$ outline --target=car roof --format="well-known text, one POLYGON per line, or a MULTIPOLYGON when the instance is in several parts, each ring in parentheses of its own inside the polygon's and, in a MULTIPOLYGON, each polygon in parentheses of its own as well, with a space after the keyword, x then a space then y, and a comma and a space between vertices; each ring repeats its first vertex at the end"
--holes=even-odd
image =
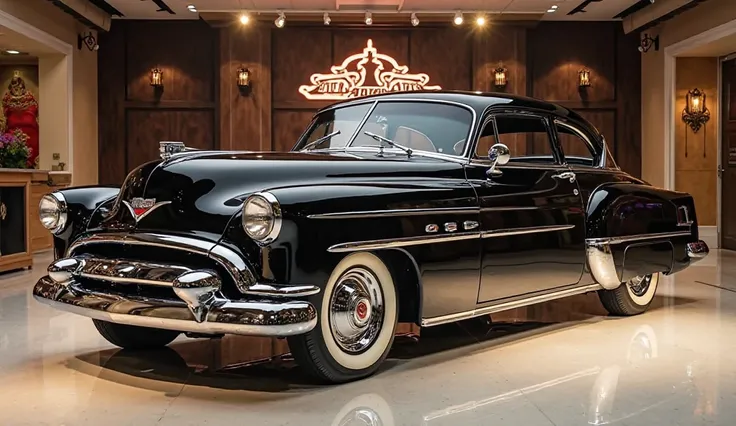
POLYGON ((596 137, 600 137, 600 132, 590 123, 574 111, 557 104, 529 97, 506 93, 471 91, 453 91, 443 90, 441 91, 419 91, 391 92, 345 100, 330 105, 320 109, 318 113, 327 110, 378 100, 446 101, 464 104, 475 110, 478 117, 482 117, 483 113, 490 108, 528 109, 545 112, 561 117, 570 119, 585 127, 590 131, 594 133, 596 137))

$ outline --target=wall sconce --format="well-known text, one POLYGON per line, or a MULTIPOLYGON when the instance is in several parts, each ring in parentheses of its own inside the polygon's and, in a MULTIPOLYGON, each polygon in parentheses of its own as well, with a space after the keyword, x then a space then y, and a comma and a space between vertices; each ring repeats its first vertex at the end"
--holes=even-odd
POLYGON ((583 69, 578 72, 579 78, 579 87, 587 87, 591 86, 590 74, 590 70, 586 69, 583 69))
POLYGON ((150 85, 154 87, 155 88, 159 88, 163 87, 163 72, 160 68, 155 68, 151 70, 150 75, 150 85))
POLYGON ((643 38, 641 39, 640 44, 638 48, 639 52, 644 53, 650 50, 653 45, 655 51, 659 51, 659 35, 653 38, 649 36, 649 35, 645 33, 643 38))
POLYGON ((237 71, 237 75, 236 82, 241 94, 246 96, 250 94, 252 86, 251 85, 250 71, 246 68, 241 66, 237 71))
POLYGON ((507 83, 507 69, 499 65, 494 71, 494 86, 497 88, 502 88, 506 87, 507 83))
POLYGON ((682 120, 691 127, 694 133, 697 133, 701 127, 710 119, 710 113, 705 104, 706 100, 706 96, 705 93, 696 88, 687 92, 686 99, 686 106, 682 113, 682 120))

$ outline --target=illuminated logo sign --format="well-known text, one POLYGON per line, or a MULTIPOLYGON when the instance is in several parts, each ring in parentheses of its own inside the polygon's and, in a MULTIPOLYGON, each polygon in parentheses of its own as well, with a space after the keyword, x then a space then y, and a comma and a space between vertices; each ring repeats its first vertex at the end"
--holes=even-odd
POLYGON ((299 86, 299 92, 309 100, 340 100, 389 92, 420 90, 441 90, 440 86, 428 86, 429 76, 423 73, 415 74, 410 74, 408 67, 399 65, 394 58, 378 52, 373 46, 373 42, 369 39, 362 53, 352 55, 346 58, 340 66, 331 66, 331 74, 313 74, 310 78, 311 84, 299 86), (369 75, 369 69, 373 69, 372 76, 369 75))

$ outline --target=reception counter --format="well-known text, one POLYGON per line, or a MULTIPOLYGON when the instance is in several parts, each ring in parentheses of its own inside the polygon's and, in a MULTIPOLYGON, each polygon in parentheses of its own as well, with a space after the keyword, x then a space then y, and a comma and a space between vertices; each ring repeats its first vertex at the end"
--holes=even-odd
POLYGON ((67 172, 54 172, 32 169, 0 169, 0 272, 31 267, 33 253, 52 248, 53 241, 51 235, 41 224, 38 219, 38 204, 43 195, 56 189, 68 186, 71 180, 71 175, 67 172))

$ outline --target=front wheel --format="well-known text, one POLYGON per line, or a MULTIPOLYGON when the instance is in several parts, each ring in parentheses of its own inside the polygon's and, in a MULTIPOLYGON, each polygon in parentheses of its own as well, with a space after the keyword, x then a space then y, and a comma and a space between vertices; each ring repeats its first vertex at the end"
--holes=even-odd
POLYGON ((652 303, 661 274, 661 272, 649 275, 637 276, 613 290, 599 290, 598 295, 605 309, 612 315, 627 316, 636 315, 645 312, 652 303))
POLYGON ((355 253, 344 258, 333 271, 325 287, 319 313, 318 327, 305 334, 289 337, 288 342, 296 362, 311 375, 321 380, 335 383, 355 380, 373 374, 385 359, 393 342, 398 316, 396 289, 390 272, 381 259, 371 253, 355 253))
POLYGON ((100 334, 109 342, 121 348, 134 350, 143 349, 154 349, 163 347, 167 345, 177 338, 180 333, 176 331, 167 330, 120 324, 94 319, 93 323, 100 334))

